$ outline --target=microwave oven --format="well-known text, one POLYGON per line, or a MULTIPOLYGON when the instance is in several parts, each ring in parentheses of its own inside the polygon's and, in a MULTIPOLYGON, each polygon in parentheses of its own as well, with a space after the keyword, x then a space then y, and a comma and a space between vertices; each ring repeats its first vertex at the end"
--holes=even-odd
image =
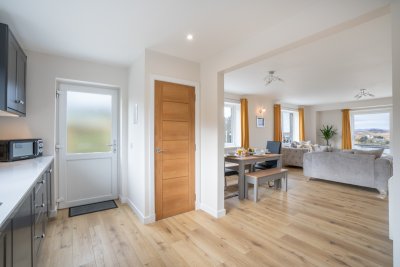
POLYGON ((43 155, 43 139, 12 139, 10 140, 0 140, 0 161, 3 162, 15 161, 19 160, 35 158, 43 155))

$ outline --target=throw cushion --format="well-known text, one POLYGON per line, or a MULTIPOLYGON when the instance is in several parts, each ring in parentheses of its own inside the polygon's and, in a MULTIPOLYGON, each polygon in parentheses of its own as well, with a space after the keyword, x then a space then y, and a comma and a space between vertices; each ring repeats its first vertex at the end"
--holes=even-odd
POLYGON ((330 146, 320 146, 320 151, 323 152, 330 152, 330 146))
POLYGON ((382 156, 384 149, 382 148, 380 149, 363 150, 355 149, 353 149, 355 155, 356 154, 361 154, 374 155, 376 159, 377 158, 380 158, 382 156))
POLYGON ((333 150, 334 149, 330 146, 317 145, 313 145, 312 148, 313 151, 318 152, 332 152, 333 150))

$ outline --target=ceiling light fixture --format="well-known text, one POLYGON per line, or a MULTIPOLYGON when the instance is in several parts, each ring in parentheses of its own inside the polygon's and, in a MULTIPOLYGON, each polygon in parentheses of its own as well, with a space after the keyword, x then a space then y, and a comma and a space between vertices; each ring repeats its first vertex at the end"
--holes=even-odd
POLYGON ((284 82, 284 80, 279 77, 280 76, 275 75, 275 71, 269 71, 268 75, 264 78, 265 84, 265 86, 267 86, 273 82, 276 81, 284 82))
POLYGON ((186 39, 190 41, 193 40, 193 35, 192 34, 188 34, 186 37, 186 39))
POLYGON ((360 89, 360 91, 357 95, 353 96, 358 100, 362 99, 360 98, 369 97, 374 97, 376 96, 371 93, 366 89, 360 89))

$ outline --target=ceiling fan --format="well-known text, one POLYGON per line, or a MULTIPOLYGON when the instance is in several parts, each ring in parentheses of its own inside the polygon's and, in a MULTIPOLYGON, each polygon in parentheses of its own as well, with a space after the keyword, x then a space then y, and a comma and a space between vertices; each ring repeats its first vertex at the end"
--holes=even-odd
POLYGON ((365 97, 374 97, 376 96, 371 93, 366 89, 360 89, 360 91, 357 95, 353 96, 358 100, 365 97))
POLYGON ((273 82, 276 81, 284 82, 285 81, 281 78, 279 76, 275 75, 275 71, 269 71, 267 76, 264 78, 265 84, 265 86, 267 86, 273 82))

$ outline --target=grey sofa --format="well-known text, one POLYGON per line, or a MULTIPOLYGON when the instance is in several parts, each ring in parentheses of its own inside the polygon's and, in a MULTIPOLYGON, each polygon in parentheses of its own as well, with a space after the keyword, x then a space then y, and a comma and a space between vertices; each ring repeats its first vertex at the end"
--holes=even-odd
POLYGON ((381 157, 375 159, 375 155, 358 154, 354 154, 346 152, 312 152, 304 154, 303 167, 304 175, 309 177, 362 186, 377 189, 384 198, 386 196, 388 189, 388 180, 393 174, 392 159, 389 157, 381 157))
POLYGON ((282 147, 282 156, 283 166, 292 166, 303 167, 303 156, 304 154, 309 152, 311 150, 308 148, 298 148, 286 147, 282 147))

